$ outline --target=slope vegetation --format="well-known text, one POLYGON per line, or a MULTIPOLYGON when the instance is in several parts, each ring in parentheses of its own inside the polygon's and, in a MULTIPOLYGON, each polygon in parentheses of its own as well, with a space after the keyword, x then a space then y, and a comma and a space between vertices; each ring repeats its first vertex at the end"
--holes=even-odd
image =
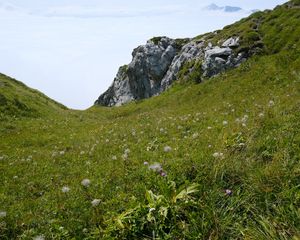
POLYGON ((58 103, 36 90, 31 89, 21 82, 14 79, 8 77, 0 73, 0 119, 8 118, 6 116, 23 117, 35 117, 59 110, 65 109, 67 108, 58 103))
MULTIPOLYGON (((296 23, 293 32, 286 29, 278 32, 269 27, 264 44, 268 54, 254 56, 237 68, 225 72, 200 84, 193 83, 193 75, 187 75, 162 94, 147 100, 134 102, 118 108, 93 107, 87 111, 64 111, 54 103, 35 108, 41 112, 56 108, 51 115, 44 114, 37 118, 12 118, 10 114, 4 114, 9 121, 2 121, 0 127, 0 178, 2 182, 0 189, 0 239, 7 239, 91 239, 292 239, 300 238, 300 74, 300 46, 293 34, 300 29, 296 23)), ((298 1, 293 1, 268 14, 280 11, 275 19, 279 22, 289 21, 299 14, 298 1), (288 20, 286 12, 291 10, 288 20)))

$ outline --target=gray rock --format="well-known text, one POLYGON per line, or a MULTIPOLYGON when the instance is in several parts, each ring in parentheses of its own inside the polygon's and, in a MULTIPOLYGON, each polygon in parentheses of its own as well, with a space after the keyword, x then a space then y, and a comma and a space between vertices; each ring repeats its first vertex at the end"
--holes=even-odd
POLYGON ((178 51, 175 40, 165 37, 163 37, 157 42, 149 40, 145 45, 137 47, 132 54, 133 58, 130 64, 126 67, 121 67, 111 87, 103 94, 99 98, 96 102, 96 104, 107 106, 119 106, 134 100, 148 98, 161 92, 161 81, 168 70, 171 63, 178 51))
POLYGON ((239 47, 239 37, 232 37, 228 39, 222 44, 222 47, 229 47, 233 48, 235 47, 239 47))
POLYGON ((204 55, 203 46, 204 48, 204 42, 198 42, 191 41, 191 42, 183 46, 181 51, 173 60, 166 74, 162 80, 161 83, 161 87, 160 92, 165 91, 177 78, 177 76, 183 65, 190 60, 199 58, 204 55))
MULTIPOLYGON (((201 63, 201 76, 205 78, 214 76, 228 69, 239 66, 243 62, 250 56, 256 52, 252 49, 246 50, 248 52, 236 53, 233 49, 239 46, 239 37, 232 37, 228 39, 220 46, 213 46, 212 42, 207 42, 204 36, 201 40, 190 40, 183 46, 178 46, 178 41, 165 37, 151 39, 144 45, 137 47, 132 54, 132 60, 130 64, 120 68, 112 84, 106 92, 99 97, 95 104, 106 106, 119 106, 132 101, 151 97, 159 94, 169 88, 174 81, 178 80, 178 75, 180 71, 187 62, 193 61, 201 63)), ((196 71, 192 66, 189 72, 196 71)))

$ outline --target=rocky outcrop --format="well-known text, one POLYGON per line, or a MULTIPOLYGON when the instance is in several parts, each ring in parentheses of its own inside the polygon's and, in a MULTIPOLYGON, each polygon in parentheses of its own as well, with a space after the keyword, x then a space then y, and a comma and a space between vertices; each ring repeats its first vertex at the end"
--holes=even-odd
POLYGON ((119 106, 134 100, 148 98, 161 92, 161 81, 165 75, 179 50, 175 40, 163 36, 162 38, 148 41, 146 45, 140 46, 135 49, 132 54, 133 58, 131 63, 127 66, 121 67, 113 83, 107 91, 99 97, 99 98, 95 103, 106 106, 119 106))
POLYGON ((150 39, 145 45, 140 46, 133 51, 131 63, 120 68, 112 84, 108 90, 99 97, 95 104, 106 106, 119 106, 132 101, 148 98, 159 94, 167 89, 173 82, 177 80, 180 72, 187 62, 196 61, 201 63, 201 73, 203 78, 212 77, 230 68, 238 66, 249 57, 251 52, 239 52, 235 50, 239 47, 239 37, 231 37, 222 41, 216 47, 204 37, 202 39, 183 41, 176 40, 165 37, 150 39))

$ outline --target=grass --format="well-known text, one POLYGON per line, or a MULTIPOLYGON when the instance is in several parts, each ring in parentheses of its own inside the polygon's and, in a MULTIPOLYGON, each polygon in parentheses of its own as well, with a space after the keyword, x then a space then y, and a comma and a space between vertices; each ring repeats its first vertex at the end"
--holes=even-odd
POLYGON ((6 216, 0 217, 0 239, 30 239, 42 235, 47 239, 300 239, 300 233, 300 110, 300 45, 296 43, 295 48, 281 47, 271 55, 254 56, 239 67, 196 85, 193 81, 180 81, 162 95, 116 108, 93 107, 86 111, 69 110, 33 90, 5 76, 1 76, 0 89, 1 98, 0 147, 0 212, 6 211, 6 216), (149 170, 149 165, 159 163, 167 175, 163 177, 159 172, 149 170), (88 188, 81 185, 81 181, 86 178, 92 181, 88 188), (16 97, 26 108, 12 103, 16 97), (90 203, 95 199, 99 199, 101 204, 94 206, 90 203), (71 190, 66 193, 61 191, 65 185, 71 190), (170 151, 163 151, 167 145, 170 151))

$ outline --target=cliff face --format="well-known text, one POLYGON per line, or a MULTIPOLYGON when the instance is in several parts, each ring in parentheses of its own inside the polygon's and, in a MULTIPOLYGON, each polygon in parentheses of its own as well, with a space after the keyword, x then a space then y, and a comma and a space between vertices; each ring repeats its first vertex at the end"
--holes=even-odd
POLYGON ((106 106, 119 106, 132 101, 148 98, 159 94, 167 89, 174 81, 187 75, 192 72, 197 73, 198 77, 197 82, 201 82, 203 78, 212 77, 228 69, 233 68, 238 66, 250 56, 258 51, 261 46, 258 44, 245 48, 240 46, 240 37, 235 35, 225 39, 219 39, 216 43, 212 43, 212 36, 217 36, 219 33, 212 33, 196 39, 172 39, 165 37, 160 37, 149 40, 146 44, 138 47, 132 53, 133 58, 130 65, 121 66, 112 84, 108 90, 99 97, 95 104, 106 106))

